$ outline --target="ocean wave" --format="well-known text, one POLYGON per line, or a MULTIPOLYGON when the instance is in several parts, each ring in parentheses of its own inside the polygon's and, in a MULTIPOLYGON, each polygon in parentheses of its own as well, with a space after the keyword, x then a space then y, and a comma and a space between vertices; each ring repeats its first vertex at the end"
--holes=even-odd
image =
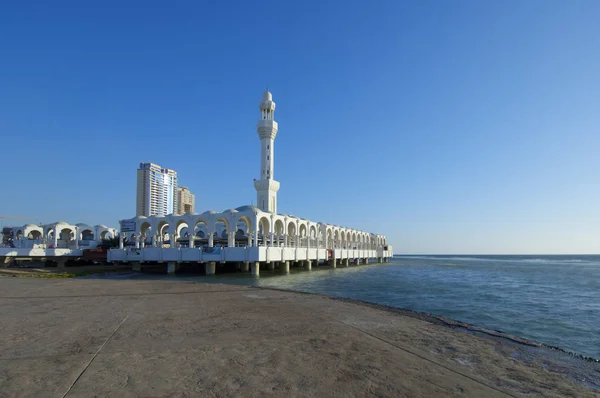
POLYGON ((567 258, 547 258, 539 257, 499 256, 497 257, 493 256, 487 257, 483 256, 479 257, 463 256, 428 256, 406 255, 394 255, 394 258, 403 259, 428 260, 439 261, 453 261, 476 262, 489 262, 512 263, 545 264, 571 264, 594 265, 600 265, 600 256, 593 256, 597 259, 567 258))

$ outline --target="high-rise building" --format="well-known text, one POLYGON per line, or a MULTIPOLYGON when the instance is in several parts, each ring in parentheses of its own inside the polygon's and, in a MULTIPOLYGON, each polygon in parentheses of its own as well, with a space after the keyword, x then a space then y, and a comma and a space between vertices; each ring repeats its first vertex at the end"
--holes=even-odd
POLYGON ((141 163, 137 173, 136 216, 151 216, 155 215, 160 216, 176 213, 178 209, 177 192, 178 183, 177 174, 174 170, 163 168, 155 163, 141 163))
POLYGON ((188 188, 184 186, 180 186, 177 190, 178 208, 177 214, 182 215, 188 213, 193 213, 195 208, 195 195, 190 192, 188 188))

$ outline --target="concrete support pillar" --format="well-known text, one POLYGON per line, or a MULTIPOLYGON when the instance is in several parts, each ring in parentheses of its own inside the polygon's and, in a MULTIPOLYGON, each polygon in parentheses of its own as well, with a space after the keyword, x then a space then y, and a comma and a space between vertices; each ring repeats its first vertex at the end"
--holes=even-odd
POLYGON ((378 263, 382 263, 383 261, 383 260, 380 256, 378 259, 378 263))
POLYGON ((345 267, 349 267, 349 259, 347 258, 343 260, 343 263, 345 267))
POLYGON ((248 261, 244 261, 240 266, 240 270, 243 272, 250 272, 250 262, 248 261))
POLYGON ((205 265, 205 274, 208 275, 215 275, 216 271, 216 262, 206 262, 205 265))
POLYGON ((255 276, 259 276, 260 274, 260 262, 252 262, 251 265, 251 274, 255 276))
POLYGON ((270 270, 274 270, 275 268, 275 263, 276 262, 272 261, 267 264, 267 269, 270 270))
POLYGON ((56 227, 53 230, 53 247, 56 248, 57 248, 58 242, 58 231, 56 227))
POLYGON ((167 265, 167 273, 171 275, 175 273, 178 267, 177 268, 177 263, 173 262, 168 262, 167 265))
POLYGON ((367 258, 364 259, 364 263, 366 266, 369 262, 369 259, 367 258))
POLYGON ((142 269, 141 264, 140 262, 133 262, 132 265, 132 270, 137 272, 141 272, 142 269))
POLYGON ((354 260, 354 264, 356 265, 360 265, 360 260, 359 258, 355 258, 354 260))
POLYGON ((312 269, 312 265, 310 260, 308 260, 304 262, 304 268, 309 271, 313 270, 312 269))
POLYGON ((284 261, 280 262, 280 270, 284 273, 288 274, 290 271, 290 265, 289 261, 284 261))
POLYGON ((331 259, 330 261, 329 259, 329 264, 332 268, 336 268, 336 259, 331 259))
POLYGON ((157 237, 156 235, 152 235, 151 240, 152 247, 157 247, 157 237))
POLYGON ((208 236, 208 247, 214 247, 214 233, 210 232, 208 236))
POLYGON ((120 234, 119 237, 119 249, 123 249, 124 247, 123 241, 124 239, 124 234, 120 234))

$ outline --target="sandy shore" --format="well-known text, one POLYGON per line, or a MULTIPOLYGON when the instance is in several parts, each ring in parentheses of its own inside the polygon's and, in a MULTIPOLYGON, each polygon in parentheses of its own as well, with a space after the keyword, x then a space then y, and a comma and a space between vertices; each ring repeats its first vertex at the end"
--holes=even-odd
POLYGON ((11 278, 0 278, 0 397, 18 397, 163 396, 292 396, 341 397, 362 396, 417 397, 598 396, 600 392, 600 364, 585 361, 541 347, 450 326, 379 307, 320 296, 240 286, 167 281, 11 278))

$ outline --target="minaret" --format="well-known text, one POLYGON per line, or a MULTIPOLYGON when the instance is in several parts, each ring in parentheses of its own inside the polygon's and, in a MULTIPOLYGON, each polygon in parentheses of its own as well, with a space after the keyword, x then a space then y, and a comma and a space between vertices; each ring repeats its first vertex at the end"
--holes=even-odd
POLYGON ((274 121, 274 113, 276 105, 272 100, 272 94, 266 89, 260 102, 261 118, 257 124, 257 130, 261 143, 261 180, 254 180, 254 185, 257 192, 257 207, 264 211, 277 213, 277 193, 281 184, 274 180, 274 141, 278 131, 278 123, 274 121))

